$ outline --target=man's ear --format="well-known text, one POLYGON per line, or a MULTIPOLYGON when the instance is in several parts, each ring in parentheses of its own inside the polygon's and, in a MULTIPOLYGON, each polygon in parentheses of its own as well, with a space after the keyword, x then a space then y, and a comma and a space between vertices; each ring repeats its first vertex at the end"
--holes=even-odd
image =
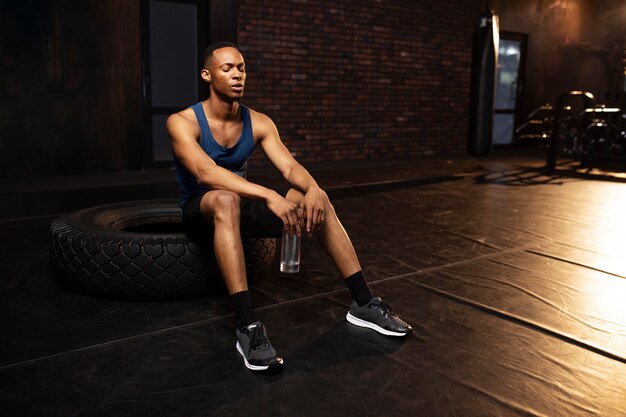
POLYGON ((211 81, 211 77, 210 72, 206 69, 202 69, 201 72, 201 78, 207 82, 210 83, 211 81))

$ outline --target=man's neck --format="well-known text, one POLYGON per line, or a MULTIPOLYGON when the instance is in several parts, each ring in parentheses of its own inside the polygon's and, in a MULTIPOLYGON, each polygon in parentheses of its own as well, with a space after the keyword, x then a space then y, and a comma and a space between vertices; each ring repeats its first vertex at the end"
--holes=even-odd
POLYGON ((239 110, 240 106, 238 101, 228 102, 220 99, 212 95, 204 103, 205 108, 210 116, 216 119, 226 121, 230 121, 238 117, 239 110))

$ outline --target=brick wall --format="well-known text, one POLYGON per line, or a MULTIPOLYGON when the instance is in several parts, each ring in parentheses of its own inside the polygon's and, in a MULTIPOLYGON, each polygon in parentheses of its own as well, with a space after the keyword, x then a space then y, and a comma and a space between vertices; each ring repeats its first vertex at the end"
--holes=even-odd
POLYGON ((245 52, 248 69, 248 81, 244 103, 272 117, 279 129, 282 139, 299 160, 306 162, 351 159, 409 157, 433 154, 466 152, 471 45, 474 19, 483 11, 484 1, 438 1, 324 0, 239 0, 238 25, 239 44, 245 52))

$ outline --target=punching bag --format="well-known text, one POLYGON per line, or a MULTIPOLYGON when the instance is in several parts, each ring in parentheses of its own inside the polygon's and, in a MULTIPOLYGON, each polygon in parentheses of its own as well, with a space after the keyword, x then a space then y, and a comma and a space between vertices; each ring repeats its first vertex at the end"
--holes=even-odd
POLYGON ((468 147, 468 153, 475 156, 483 156, 489 154, 492 148, 495 87, 499 39, 499 33, 498 18, 493 11, 488 10, 477 19, 474 30, 471 75, 468 147))

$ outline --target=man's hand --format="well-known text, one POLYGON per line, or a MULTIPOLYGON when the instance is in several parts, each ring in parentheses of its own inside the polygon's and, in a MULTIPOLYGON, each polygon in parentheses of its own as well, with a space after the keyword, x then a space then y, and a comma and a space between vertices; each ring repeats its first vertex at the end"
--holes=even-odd
POLYGON ((294 234, 301 235, 301 227, 300 223, 301 219, 301 215, 299 212, 299 207, 294 203, 284 198, 277 193, 272 191, 266 199, 267 206, 275 215, 281 219, 284 225, 284 229, 289 231, 290 234, 294 234))
POLYGON ((306 233, 310 236, 321 227, 321 225, 324 220, 324 211, 328 198, 326 193, 321 189, 317 187, 310 187, 304 197, 302 203, 304 211, 303 215, 306 219, 306 233))

